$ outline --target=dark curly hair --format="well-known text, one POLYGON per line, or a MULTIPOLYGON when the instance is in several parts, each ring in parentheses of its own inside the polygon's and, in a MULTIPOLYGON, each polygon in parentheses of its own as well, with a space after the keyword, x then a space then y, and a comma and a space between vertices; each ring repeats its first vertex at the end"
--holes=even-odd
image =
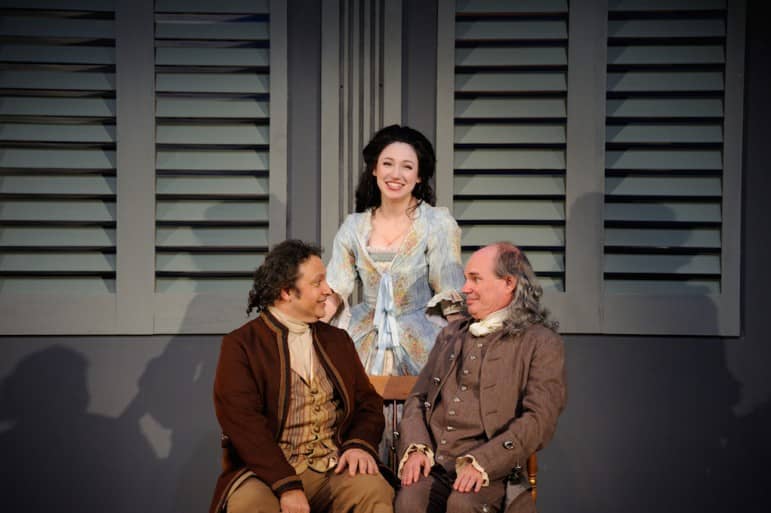
POLYGON ((294 239, 290 239, 282 242, 275 246, 266 256, 264 261, 255 271, 253 284, 250 292, 246 311, 247 315, 253 310, 259 312, 274 304, 279 298, 282 290, 296 290, 295 284, 299 276, 299 266, 313 256, 321 257, 321 250, 318 246, 294 239))
POLYGON ((360 175, 355 195, 355 212, 363 212, 370 208, 378 207, 381 203, 381 194, 377 185, 377 181, 373 173, 381 153, 389 145, 396 142, 400 142, 408 144, 413 148, 418 158, 418 173, 421 181, 415 185, 412 194, 419 202, 425 202, 433 206, 436 202, 434 192, 430 184, 430 179, 434 176, 436 161, 435 154, 432 144, 422 133, 409 127, 395 124, 381 129, 373 137, 362 151, 366 169, 360 175))

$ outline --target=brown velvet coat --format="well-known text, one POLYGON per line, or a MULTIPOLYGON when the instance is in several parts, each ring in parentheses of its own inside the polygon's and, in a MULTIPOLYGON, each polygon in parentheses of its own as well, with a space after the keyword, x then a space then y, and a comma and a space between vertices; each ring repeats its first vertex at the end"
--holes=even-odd
MULTIPOLYGON (((558 417, 566 403, 566 385, 563 341, 557 333, 541 325, 533 325, 520 334, 510 334, 504 329, 490 336, 481 368, 480 379, 480 406, 486 441, 469 452, 485 470, 491 480, 503 479, 519 466, 521 480, 508 486, 506 499, 509 506, 506 511, 535 511, 529 496, 517 497, 528 489, 524 470, 528 456, 545 445, 552 437, 555 431, 558 417)), ((400 460, 411 443, 424 444, 436 452, 436 444, 428 427, 436 402, 442 400, 441 393, 448 380, 455 380, 463 339, 471 321, 467 319, 452 322, 440 332, 426 365, 406 402, 399 430, 401 434, 398 451, 400 460)))
MULTIPOLYGON (((214 405, 223 434, 224 468, 217 482, 210 512, 222 511, 230 487, 244 472, 251 471, 277 494, 290 489, 302 489, 302 482, 284 456, 278 444, 279 437, 285 423, 289 404, 288 394, 291 381, 287 329, 265 310, 259 317, 225 336, 222 342, 214 386, 214 405)), ((313 343, 317 355, 334 387, 343 411, 333 439, 341 451, 354 447, 368 451, 377 461, 377 449, 384 428, 383 401, 369 382, 350 338, 346 332, 322 322, 311 324, 313 343)))

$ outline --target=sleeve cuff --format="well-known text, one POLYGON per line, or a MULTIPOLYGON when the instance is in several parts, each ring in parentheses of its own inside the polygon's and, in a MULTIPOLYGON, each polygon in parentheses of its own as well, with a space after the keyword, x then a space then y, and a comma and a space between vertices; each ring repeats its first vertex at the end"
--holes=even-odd
POLYGON ((361 439, 350 439, 345 441, 340 448, 340 454, 344 453, 347 449, 356 448, 361 449, 373 456, 375 459, 375 461, 379 461, 378 451, 372 444, 365 440, 361 439))
POLYGON ((448 315, 461 312, 463 308, 464 299, 457 290, 447 290, 436 294, 427 302, 426 311, 430 313, 440 314, 445 317, 448 315))
POLYGON ((488 475, 484 469, 477 461, 474 456, 468 454, 463 456, 456 459, 456 473, 459 473, 462 468, 466 465, 471 464, 473 468, 480 472, 482 475, 483 482, 482 486, 485 487, 489 486, 490 481, 488 475))
POLYGON ((294 475, 282 479, 272 484, 271 488, 275 495, 278 497, 283 493, 290 490, 297 489, 302 490, 304 489, 303 484, 301 479, 299 475, 294 475))
POLYGON ((341 329, 347 330, 349 326, 351 318, 351 310, 348 299, 335 292, 340 302, 336 311, 330 319, 329 323, 341 329))
POLYGON ((410 455, 415 452, 420 452, 427 456, 431 467, 435 464, 434 454, 432 450, 427 446, 423 444, 419 444, 413 443, 408 447, 400 461, 398 466, 397 477, 401 479, 402 471, 403 467, 407 460, 410 455))

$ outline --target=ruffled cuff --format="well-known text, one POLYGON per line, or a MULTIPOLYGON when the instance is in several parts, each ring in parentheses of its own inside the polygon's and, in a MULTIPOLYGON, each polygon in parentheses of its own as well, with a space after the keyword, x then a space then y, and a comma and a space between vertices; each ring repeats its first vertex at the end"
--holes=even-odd
POLYGON ((483 481, 482 486, 485 487, 489 486, 490 481, 488 475, 481 465, 477 461, 472 455, 468 454, 456 459, 456 475, 466 464, 471 464, 473 468, 480 472, 482 476, 483 481))
POLYGON ((351 318, 351 309, 348 300, 335 292, 340 302, 336 311, 330 319, 328 323, 346 331, 349 326, 351 318))
POLYGON ((425 455, 426 455, 429 460, 429 464, 431 468, 435 464, 434 453, 432 449, 427 446, 423 444, 419 444, 413 443, 408 447, 398 465, 397 477, 401 478, 402 471, 403 467, 407 460, 410 455, 415 452, 420 452, 425 455))
POLYGON ((464 303, 464 297, 456 290, 447 290, 436 294, 427 302, 426 311, 428 314, 440 315, 446 318, 449 315, 462 312, 464 303))

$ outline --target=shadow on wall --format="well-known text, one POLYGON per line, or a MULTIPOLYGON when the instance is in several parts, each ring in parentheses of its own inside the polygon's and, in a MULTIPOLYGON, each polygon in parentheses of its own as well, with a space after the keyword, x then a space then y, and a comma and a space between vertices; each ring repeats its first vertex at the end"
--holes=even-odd
MULTIPOLYGON (((725 348, 742 342, 734 339, 673 337, 568 336, 566 340, 569 399, 554 440, 541 459, 543 471, 539 510, 578 513, 623 511, 627 512, 768 511, 770 494, 764 468, 771 454, 765 430, 771 428, 769 403, 762 404, 749 416, 738 416, 735 409, 741 400, 741 384, 727 366, 725 348)), ((672 219, 672 213, 662 204, 657 219, 672 219)), ((715 323, 715 314, 705 314, 702 323, 715 323)), ((674 274, 678 268, 663 269, 663 274, 674 274)), ((691 295, 706 292, 700 289, 688 291, 691 295)))
POLYGON ((139 392, 122 417, 134 425, 139 424, 153 445, 158 462, 158 501, 152 511, 188 513, 207 512, 216 478, 220 471, 220 436, 214 413, 212 399, 213 382, 219 346, 219 337, 190 336, 180 335, 173 337, 161 355, 150 361, 139 381, 139 392))
POLYGON ((20 362, 10 376, 3 380, 0 390, 0 420, 11 428, 0 433, 0 452, 5 470, 1 480, 3 503, 32 512, 52 511, 119 512, 153 511, 152 502, 158 491, 158 475, 161 471, 157 460, 137 424, 86 412, 89 399, 87 384, 88 363, 83 355, 66 347, 55 345, 29 356, 20 362))
POLYGON ((178 336, 170 337, 60 338, 54 344, 29 352, 36 340, 3 341, 3 357, 13 357, 13 353, 24 355, 0 383, 0 493, 3 503, 31 512, 54 511, 88 513, 117 512, 206 513, 220 467, 219 433, 212 405, 212 388, 220 336, 178 336), (112 416, 93 413, 93 409, 117 412, 112 416))

